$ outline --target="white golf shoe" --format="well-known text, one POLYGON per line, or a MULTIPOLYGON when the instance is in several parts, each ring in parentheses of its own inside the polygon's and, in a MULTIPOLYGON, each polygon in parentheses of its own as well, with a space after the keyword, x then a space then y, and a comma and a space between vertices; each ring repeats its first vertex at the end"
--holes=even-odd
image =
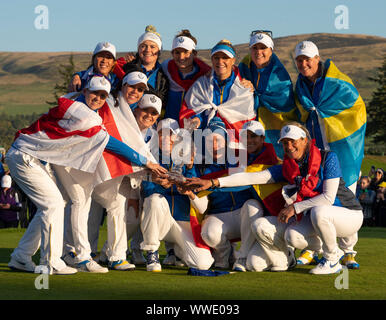
POLYGON ((331 274, 338 273, 342 270, 342 266, 339 262, 339 260, 335 261, 330 261, 326 259, 323 257, 320 261, 318 265, 314 268, 309 271, 309 273, 314 274, 331 274))
POLYGON ((109 271, 108 268, 103 267, 101 266, 95 261, 91 259, 89 260, 85 260, 77 264, 77 267, 78 271, 94 273, 106 273, 109 271))
POLYGON ((162 270, 161 264, 160 264, 158 251, 148 251, 146 260, 146 267, 147 271, 156 272, 161 272, 162 270))
POLYGON ((246 272, 246 262, 247 258, 237 258, 237 259, 233 265, 233 268, 231 268, 235 271, 242 272, 246 272))

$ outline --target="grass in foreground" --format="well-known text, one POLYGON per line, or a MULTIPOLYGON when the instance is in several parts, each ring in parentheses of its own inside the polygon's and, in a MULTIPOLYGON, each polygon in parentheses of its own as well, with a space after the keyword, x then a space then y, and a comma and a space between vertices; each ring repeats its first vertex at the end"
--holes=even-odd
MULTIPOLYGON (((357 260, 360 264, 360 270, 349 270, 349 289, 336 289, 334 285, 337 275, 316 276, 307 274, 311 266, 298 267, 291 272, 277 273, 270 272, 256 273, 251 272, 234 274, 218 277, 196 277, 187 275, 187 268, 165 267, 161 273, 151 273, 146 271, 145 267, 138 267, 135 271, 127 272, 111 271, 107 274, 97 274, 79 273, 67 276, 49 276, 49 290, 36 290, 34 284, 37 275, 28 273, 12 272, 7 266, 10 254, 23 234, 23 229, 0 230, 0 289, 0 299, 118 299, 160 300, 168 299, 175 300, 207 300, 211 299, 224 300, 287 299, 335 300, 368 299, 386 299, 386 272, 383 267, 386 261, 386 228, 362 228, 359 234, 359 241, 356 247, 358 252, 357 260)), ((106 229, 101 227, 101 234, 100 245, 106 237, 106 229)), ((165 253, 163 247, 160 254, 162 259, 165 253)))

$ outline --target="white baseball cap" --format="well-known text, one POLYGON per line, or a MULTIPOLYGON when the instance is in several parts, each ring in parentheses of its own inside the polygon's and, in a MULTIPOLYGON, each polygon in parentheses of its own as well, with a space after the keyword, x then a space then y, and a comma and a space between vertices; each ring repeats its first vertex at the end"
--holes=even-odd
POLYGON ((299 127, 294 125, 285 125, 281 130, 280 134, 280 138, 278 141, 278 143, 282 142, 280 141, 286 138, 294 140, 297 140, 301 138, 306 138, 307 136, 305 131, 299 127))
POLYGON ((177 48, 182 48, 186 50, 191 51, 196 49, 196 45, 194 41, 190 38, 185 36, 178 36, 173 39, 172 50, 172 51, 177 48))
POLYGON ((6 174, 7 175, 4 175, 1 179, 1 187, 4 188, 10 188, 12 184, 12 180, 11 176, 6 174))
POLYGON ((248 130, 259 136, 265 136, 265 130, 262 124, 258 121, 249 121, 243 125, 242 129, 247 130, 248 130))
POLYGON ((319 51, 317 47, 313 42, 309 41, 303 41, 299 43, 298 43, 295 48, 295 60, 298 56, 303 55, 312 58, 316 56, 319 56, 319 51))
POLYGON ((256 33, 258 34, 254 34, 250 39, 249 46, 250 49, 253 45, 260 43, 264 44, 265 46, 271 48, 273 51, 274 45, 274 43, 271 37, 266 34, 262 33, 256 33))
POLYGON ((94 55, 100 52, 105 51, 110 52, 113 56, 115 60, 116 58, 116 49, 114 45, 108 42, 99 42, 94 50, 93 55, 94 55))
POLYGON ((126 84, 131 85, 135 85, 139 83, 143 83, 146 87, 147 90, 149 90, 147 83, 148 79, 146 75, 143 73, 138 71, 134 71, 129 73, 123 78, 122 83, 122 85, 126 84))
POLYGON ((105 77, 101 76, 93 76, 87 84, 85 88, 86 88, 91 91, 97 91, 102 90, 106 92, 109 94, 111 89, 111 85, 110 83, 105 77))
POLYGON ((139 108, 143 109, 147 108, 152 107, 157 110, 158 114, 161 114, 162 106, 162 101, 160 98, 153 94, 144 94, 140 100, 139 99, 138 106, 139 108))
POLYGON ((167 118, 160 121, 157 126, 157 131, 159 131, 163 129, 170 129, 173 133, 174 134, 178 134, 180 130, 179 125, 177 121, 171 118, 167 118))
POLYGON ((141 44, 141 43, 148 40, 154 42, 157 46, 160 51, 162 48, 162 42, 161 38, 157 32, 156 34, 156 28, 150 25, 146 27, 145 32, 145 33, 140 36, 137 43, 137 49, 141 44))

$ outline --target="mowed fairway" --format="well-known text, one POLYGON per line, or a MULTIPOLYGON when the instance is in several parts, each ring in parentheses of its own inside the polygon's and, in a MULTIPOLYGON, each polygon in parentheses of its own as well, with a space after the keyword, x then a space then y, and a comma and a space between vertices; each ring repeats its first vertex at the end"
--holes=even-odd
MULTIPOLYGON (((359 270, 350 270, 348 280, 349 288, 339 290, 335 288, 335 282, 338 275, 317 276, 308 274, 310 266, 298 267, 291 272, 277 273, 270 272, 256 273, 249 272, 232 274, 218 277, 204 277, 188 276, 186 268, 167 267, 160 273, 151 273, 146 271, 145 267, 138 267, 135 271, 127 272, 111 271, 107 274, 98 274, 78 273, 74 275, 63 276, 55 275, 49 277, 49 289, 37 290, 34 285, 37 275, 33 274, 11 271, 7 266, 10 254, 23 234, 24 229, 16 229, 0 230, 0 299, 87 299, 174 300, 229 300, 282 299, 350 300, 355 299, 386 299, 386 232, 386 228, 362 228, 359 234, 359 241, 356 247, 358 252, 357 259, 361 266, 359 270)), ((106 230, 102 226, 100 246, 106 237, 106 230)), ((163 247, 161 251, 162 259, 165 253, 163 247)))

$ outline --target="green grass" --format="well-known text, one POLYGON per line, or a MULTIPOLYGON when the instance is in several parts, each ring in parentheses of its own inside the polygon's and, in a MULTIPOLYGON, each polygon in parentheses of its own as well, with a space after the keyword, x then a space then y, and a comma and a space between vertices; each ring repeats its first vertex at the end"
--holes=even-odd
POLYGON ((382 168, 386 170, 386 156, 380 156, 366 155, 362 163, 361 169, 362 175, 368 175, 371 168, 371 166, 373 166, 377 169, 378 168, 382 168))
MULTIPOLYGON (((358 252, 357 259, 361 266, 359 270, 349 270, 349 289, 336 289, 334 285, 337 275, 314 276, 308 273, 311 266, 298 267, 291 272, 277 273, 270 272, 256 273, 251 272, 232 274, 219 277, 195 277, 187 275, 187 269, 174 267, 164 268, 161 273, 147 273, 144 267, 138 267, 135 271, 127 272, 111 271, 107 274, 95 274, 79 273, 67 276, 49 276, 49 290, 36 290, 33 283, 38 275, 19 272, 12 272, 7 266, 10 254, 23 234, 24 229, 16 229, 0 230, 0 299, 101 299, 162 300, 166 299, 177 300, 194 300, 198 299, 209 300, 230 300, 283 299, 340 300, 367 299, 386 299, 386 272, 384 268, 386 261, 386 228, 362 228, 359 233, 359 240, 356 248, 358 252)), ((105 228, 101 228, 101 245, 107 235, 105 228)), ((165 253, 162 246, 161 251, 161 259, 165 253)))

